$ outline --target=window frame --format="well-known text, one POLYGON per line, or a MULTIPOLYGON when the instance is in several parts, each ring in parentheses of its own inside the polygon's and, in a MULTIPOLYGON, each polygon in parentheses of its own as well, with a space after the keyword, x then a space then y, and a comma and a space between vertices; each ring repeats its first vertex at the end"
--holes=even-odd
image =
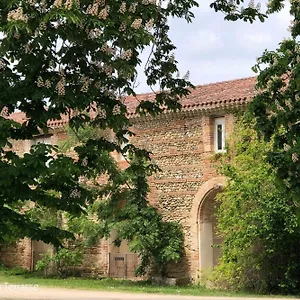
POLYGON ((214 119, 214 149, 215 153, 222 153, 226 152, 225 145, 226 136, 225 125, 225 117, 218 117, 214 119), (220 131, 219 130, 219 126, 221 126, 221 149, 219 149, 220 143, 219 139, 220 135, 219 136, 220 131))

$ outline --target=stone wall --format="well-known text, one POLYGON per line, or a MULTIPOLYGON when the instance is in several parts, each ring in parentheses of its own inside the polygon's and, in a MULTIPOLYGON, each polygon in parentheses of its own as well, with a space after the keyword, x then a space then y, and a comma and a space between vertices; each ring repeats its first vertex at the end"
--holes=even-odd
POLYGON ((16 243, 9 246, 1 246, 0 244, 0 263, 8 267, 22 267, 28 270, 31 270, 32 255, 31 252, 31 240, 26 238, 16 243))
MULTIPOLYGON (((196 269, 194 261, 199 260, 199 252, 195 227, 190 220, 192 212, 198 218, 199 207, 195 205, 195 196, 204 183, 218 176, 214 160, 214 117, 225 116, 226 135, 230 132, 234 123, 234 117, 221 111, 209 112, 194 111, 169 114, 164 114, 155 118, 140 118, 132 119, 132 130, 137 134, 131 140, 136 146, 152 151, 152 160, 160 167, 161 171, 150 178, 151 192, 149 196, 150 202, 159 209, 165 220, 178 222, 182 225, 185 235, 185 256, 180 263, 173 265, 170 269, 170 276, 181 278, 185 277, 194 276, 196 269)), ((104 240, 98 246, 85 251, 83 270, 93 270, 106 276, 108 268, 109 242, 104 240)), ((26 241, 17 246, 14 251, 0 250, 0 258, 7 265, 11 266, 20 265, 30 269, 30 262, 28 265, 28 255, 31 251, 30 244, 26 241)), ((65 132, 61 131, 55 133, 52 137, 52 142, 57 142, 66 138, 65 132)), ((19 142, 13 146, 21 153, 28 149, 28 140, 23 144, 19 142)))
POLYGON ((194 230, 191 225, 190 218, 195 196, 203 184, 213 178, 218 176, 214 159, 214 121, 215 117, 225 116, 225 123, 226 135, 230 132, 234 123, 234 117, 219 111, 213 113, 203 114, 199 112, 189 113, 185 112, 174 114, 164 114, 159 117, 150 119, 136 119, 133 124, 133 129, 136 134, 133 140, 133 143, 152 152, 152 157, 155 163, 160 167, 161 171, 153 176, 150 182, 151 188, 151 203, 158 207, 165 220, 178 222, 182 225, 185 235, 185 256, 181 262, 171 267, 169 275, 175 277, 180 278, 194 276, 195 272, 193 261, 199 259, 198 255, 195 255, 195 236, 190 233, 194 230))

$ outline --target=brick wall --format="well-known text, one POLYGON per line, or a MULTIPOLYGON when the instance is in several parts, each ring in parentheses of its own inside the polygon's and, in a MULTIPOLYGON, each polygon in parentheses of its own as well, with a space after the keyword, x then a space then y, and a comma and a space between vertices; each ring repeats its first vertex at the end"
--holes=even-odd
MULTIPOLYGON (((225 116, 226 135, 230 132, 234 123, 234 117, 221 111, 217 111, 204 113, 199 111, 164 114, 155 118, 140 118, 132 119, 133 130, 137 135, 131 139, 135 145, 151 151, 154 162, 163 170, 150 178, 151 192, 149 196, 150 202, 159 209, 165 220, 176 221, 182 225, 184 230, 186 255, 181 262, 170 268, 170 275, 176 277, 194 276, 198 265, 194 262, 199 259, 198 239, 195 227, 197 222, 200 201, 196 196, 203 185, 218 176, 213 158, 214 152, 214 117, 225 116), (191 215, 195 219, 191 223, 191 215)), ((86 250, 83 269, 93 269, 106 276, 108 268, 108 241, 103 240, 99 246, 86 250)), ((28 262, 30 255, 30 243, 25 239, 12 251, 0 250, 0 258, 5 264, 11 266, 20 265, 31 268, 28 262)), ((61 130, 52 136, 52 142, 56 142, 67 137, 61 130)), ((26 150, 27 140, 23 144, 18 142, 13 146, 21 153, 26 150)), ((212 184, 212 188, 218 182, 212 184)))
MULTIPOLYGON (((179 277, 193 276, 197 272, 194 261, 199 259, 199 249, 195 249, 196 239, 195 234, 191 234, 195 229, 196 224, 192 225, 190 221, 193 206, 195 201, 195 197, 202 185, 212 179, 218 177, 214 160, 214 121, 215 117, 225 116, 225 126, 226 136, 230 132, 234 123, 234 116, 217 110, 216 112, 205 114, 198 112, 184 112, 173 114, 166 114, 156 118, 134 120, 133 129, 136 134, 132 142, 138 146, 147 149, 153 153, 152 157, 155 163, 163 170, 150 178, 151 192, 151 202, 158 208, 166 220, 179 222, 182 226, 185 234, 185 246, 186 254, 182 261, 170 268, 170 276, 179 277)), ((199 207, 193 209, 198 211, 199 207)))
POLYGON ((31 240, 27 238, 24 239, 16 243, 9 246, 1 246, 0 244, 0 263, 8 267, 22 267, 28 270, 31 270, 31 240))

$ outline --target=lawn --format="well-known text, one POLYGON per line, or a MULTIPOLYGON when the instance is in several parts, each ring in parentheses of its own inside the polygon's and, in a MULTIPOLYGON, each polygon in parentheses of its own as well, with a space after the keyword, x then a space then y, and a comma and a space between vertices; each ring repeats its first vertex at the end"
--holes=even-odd
POLYGON ((223 291, 210 289, 196 285, 180 286, 168 286, 155 284, 148 281, 135 281, 116 279, 105 278, 101 279, 73 278, 60 279, 58 278, 45 278, 32 273, 25 273, 24 271, 13 269, 12 270, 0 268, 0 283, 36 285, 40 286, 49 287, 78 289, 91 290, 116 291, 120 291, 134 293, 147 293, 170 294, 183 295, 206 296, 234 296, 257 297, 262 295, 255 295, 247 293, 223 291))

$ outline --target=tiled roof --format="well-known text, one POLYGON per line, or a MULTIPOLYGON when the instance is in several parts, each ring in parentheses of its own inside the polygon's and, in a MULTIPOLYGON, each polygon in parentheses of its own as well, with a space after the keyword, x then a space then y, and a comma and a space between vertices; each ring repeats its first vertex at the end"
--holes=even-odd
MULTIPOLYGON (((53 129, 62 127, 68 123, 69 117, 66 115, 62 115, 60 120, 50 120, 48 121, 48 125, 53 129)), ((25 113, 21 112, 17 112, 12 114, 7 117, 9 119, 11 119, 19 123, 22 123, 26 121, 26 117, 25 113)))
MULTIPOLYGON (((181 100, 183 110, 190 110, 207 109, 225 106, 228 106, 232 104, 241 104, 249 102, 253 98, 254 94, 256 81, 256 77, 247 78, 227 81, 196 86, 195 89, 192 89, 190 94, 186 97, 181 100)), ((156 95, 153 92, 148 94, 140 94, 135 97, 131 96, 126 98, 124 103, 125 103, 128 109, 129 114, 134 114, 136 106, 143 100, 147 100, 152 101, 156 95)))
MULTIPOLYGON (((255 77, 226 81, 196 86, 189 95, 181 100, 181 103, 184 111, 214 109, 212 108, 225 107, 235 105, 241 105, 251 101, 254 95, 256 81, 256 77, 255 77)), ((135 97, 131 96, 127 97, 124 101, 124 103, 127 107, 129 116, 135 116, 135 110, 141 100, 146 100, 153 101, 155 97, 155 93, 149 93, 147 94, 140 94, 135 97)), ((67 124, 68 120, 68 116, 62 116, 62 120, 50 120, 48 124, 50 127, 55 128, 61 127, 67 124)), ((8 118, 13 119, 18 122, 23 123, 26 119, 24 113, 18 112, 10 115, 8 118)))

